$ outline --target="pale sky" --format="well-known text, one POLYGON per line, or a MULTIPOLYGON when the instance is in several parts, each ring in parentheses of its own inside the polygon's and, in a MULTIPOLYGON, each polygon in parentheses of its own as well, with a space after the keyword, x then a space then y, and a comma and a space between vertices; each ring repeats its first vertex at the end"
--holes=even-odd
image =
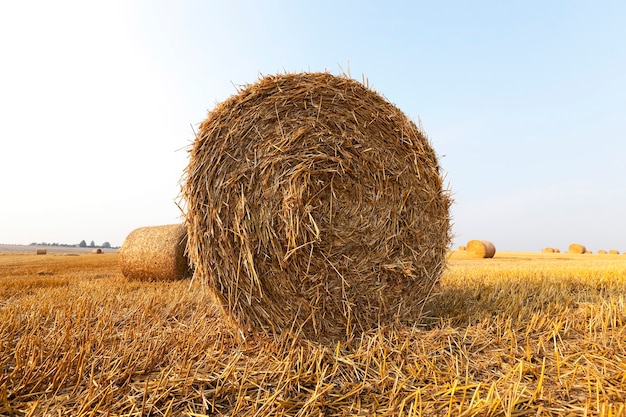
POLYGON ((366 76, 370 85, 423 127, 438 155, 456 203, 452 206, 454 247, 473 239, 491 240, 499 251, 537 251, 546 246, 565 248, 576 241, 595 251, 599 249, 626 251, 626 23, 626 2, 620 1, 306 1, 83 1, 20 1, 0 2, 0 243, 58 242, 72 244, 82 240, 119 245, 137 227, 182 222, 181 212, 176 204, 194 130, 216 104, 236 93, 235 86, 257 82, 260 75, 306 71, 346 72, 359 81, 366 76))

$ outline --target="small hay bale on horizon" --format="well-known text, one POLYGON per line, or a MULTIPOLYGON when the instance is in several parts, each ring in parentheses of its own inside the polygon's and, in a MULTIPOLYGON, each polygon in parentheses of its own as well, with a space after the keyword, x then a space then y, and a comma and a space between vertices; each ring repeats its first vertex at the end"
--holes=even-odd
POLYGON ((187 233, 186 227, 182 224, 172 224, 174 225, 153 226, 143 227, 133 230, 126 238, 122 246, 118 251, 119 265, 124 276, 129 280, 146 281, 168 281, 184 279, 191 277, 192 273, 188 258, 186 257, 187 233))
POLYGON ((618 250, 612 249, 610 251, 609 249, 609 254, 620 254, 620 252, 618 250))
POLYGON ((579 254, 583 254, 587 252, 587 250, 585 246, 581 244, 575 243, 573 243, 569 245, 568 250, 570 253, 579 254))
POLYGON ((541 249, 542 254, 543 253, 554 253, 556 252, 554 248, 548 247, 541 249))
POLYGON ((182 187, 189 237, 189 255, 195 267, 195 273, 212 292, 227 320, 245 335, 262 334, 275 336, 294 332, 312 340, 327 341, 349 339, 366 330, 403 321, 412 322, 421 318, 423 308, 442 274, 450 241, 449 192, 445 192, 437 156, 423 132, 395 106, 366 86, 350 78, 323 73, 298 73, 263 77, 215 107, 202 122, 191 152, 182 187))
POLYGON ((39 255, 46 255, 47 253, 47 249, 42 248, 38 248, 37 250, 36 248, 36 254, 39 255))
POLYGON ((486 240, 471 240, 467 243, 466 247, 467 252, 471 254, 474 258, 494 258, 496 251, 495 245, 491 242, 486 240))
POLYGON ((607 251, 602 249, 601 249, 596 253, 601 254, 607 254, 607 251))
POLYGON ((100 248, 95 248, 97 249, 92 249, 91 252, 93 254, 102 254, 103 252, 104 251, 100 248))
POLYGON ((458 247, 458 250, 461 251, 465 251, 466 249, 466 247, 462 245, 458 247))

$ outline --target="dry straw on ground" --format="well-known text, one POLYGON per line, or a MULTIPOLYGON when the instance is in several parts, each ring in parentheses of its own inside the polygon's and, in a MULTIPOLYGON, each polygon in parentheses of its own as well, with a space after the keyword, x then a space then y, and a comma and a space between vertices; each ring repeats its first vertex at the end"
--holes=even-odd
POLYGON ((185 254, 187 238, 186 226, 179 224, 137 228, 128 235, 118 252, 120 269, 125 277, 132 280, 150 281, 175 280, 190 277, 191 273, 188 259, 185 254))
POLYGON ((587 252, 587 251, 584 245, 576 243, 573 243, 569 245, 568 251, 571 253, 583 254, 587 252))
POLYGON ((466 244, 467 252, 470 253, 473 257, 480 258, 493 258, 496 252, 495 246, 492 242, 484 240, 471 240, 466 244))
POLYGON ((261 333, 278 335, 293 330, 318 341, 342 339, 380 324, 391 324, 398 320, 416 320, 443 269, 449 241, 449 195, 443 188, 438 159, 423 132, 396 107, 358 81, 325 73, 298 73, 264 77, 216 107, 200 127, 186 172, 182 191, 189 234, 189 254, 199 278, 208 283, 222 309, 243 334, 261 333))

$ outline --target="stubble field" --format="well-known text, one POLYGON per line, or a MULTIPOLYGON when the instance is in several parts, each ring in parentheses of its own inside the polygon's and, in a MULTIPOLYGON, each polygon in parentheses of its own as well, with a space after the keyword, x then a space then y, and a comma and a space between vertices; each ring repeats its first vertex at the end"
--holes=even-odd
POLYGON ((0 416, 179 416, 266 416, 423 415, 446 416, 626 416, 626 255, 585 255, 541 253, 498 253, 494 259, 469 260, 461 251, 452 253, 447 270, 421 324, 393 330, 380 328, 344 344, 328 347, 286 337, 282 340, 250 339, 240 344, 219 318, 201 284, 190 280, 154 283, 126 281, 119 271, 116 253, 94 254, 50 253, 42 257, 30 253, 0 252, 0 416))

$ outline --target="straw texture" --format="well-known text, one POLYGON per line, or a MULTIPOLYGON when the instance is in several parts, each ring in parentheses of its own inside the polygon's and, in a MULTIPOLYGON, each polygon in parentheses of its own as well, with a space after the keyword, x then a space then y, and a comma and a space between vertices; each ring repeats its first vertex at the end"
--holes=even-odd
POLYGON ((189 238, 189 255, 196 269, 195 274, 208 284, 223 311, 244 334, 255 332, 278 335, 288 331, 301 332, 306 338, 322 340, 342 339, 378 325, 419 319, 424 303, 441 276, 449 241, 449 195, 443 188, 437 157, 423 133, 396 107, 364 85, 353 80, 324 73, 301 73, 264 77, 216 107, 202 124, 192 149, 182 188, 189 238))
POLYGON ((492 242, 484 240, 470 240, 466 246, 466 251, 474 257, 479 258, 492 258, 495 256, 496 250, 495 246, 492 242))
POLYGON ((185 226, 180 224, 145 227, 136 229, 128 235, 118 253, 120 269, 125 277, 131 280, 156 281, 184 279, 191 276, 190 266, 185 253, 187 241, 187 232, 185 226))

